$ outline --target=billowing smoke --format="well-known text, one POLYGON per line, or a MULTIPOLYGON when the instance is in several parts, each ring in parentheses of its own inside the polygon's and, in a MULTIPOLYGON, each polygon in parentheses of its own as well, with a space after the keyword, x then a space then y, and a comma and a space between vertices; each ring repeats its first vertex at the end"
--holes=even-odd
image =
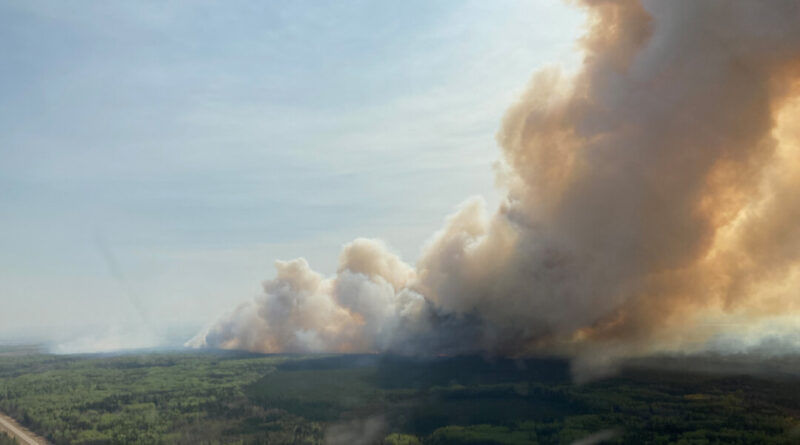
POLYGON ((277 276, 264 284, 264 295, 244 304, 192 340, 193 345, 263 351, 390 351, 402 353, 484 353, 516 356, 540 352, 569 354, 587 363, 653 351, 699 349, 717 336, 740 332, 753 334, 754 327, 774 318, 796 328, 800 310, 800 58, 800 1, 776 0, 769 3, 725 0, 625 1, 587 0, 588 28, 581 42, 586 55, 578 73, 569 77, 553 69, 536 74, 525 94, 507 112, 497 138, 502 151, 498 177, 508 196, 493 214, 486 211, 481 200, 469 200, 430 240, 416 266, 404 263, 379 241, 359 239, 343 247, 338 274, 327 278, 313 271, 303 259, 277 263, 277 276))

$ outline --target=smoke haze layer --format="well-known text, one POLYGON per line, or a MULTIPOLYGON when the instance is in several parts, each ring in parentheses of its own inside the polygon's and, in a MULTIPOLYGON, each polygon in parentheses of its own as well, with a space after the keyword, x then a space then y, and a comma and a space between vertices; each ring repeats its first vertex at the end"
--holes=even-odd
POLYGON ((412 354, 482 353, 515 356, 541 352, 567 354, 590 366, 615 358, 657 351, 702 349, 713 337, 735 333, 750 335, 767 320, 780 319, 787 330, 796 329, 800 308, 800 152, 800 81, 800 2, 776 0, 767 8, 750 1, 596 1, 582 2, 588 13, 588 31, 581 41, 585 56, 580 71, 571 77, 553 69, 537 73, 520 99, 508 110, 497 137, 502 154, 497 180, 507 192, 505 201, 491 214, 479 199, 468 200, 429 241, 416 265, 406 264, 377 240, 357 239, 343 248, 336 276, 325 277, 312 270, 304 259, 276 263, 277 275, 264 283, 264 294, 237 307, 191 341, 191 345, 278 352, 334 351, 339 352, 387 351, 412 354))

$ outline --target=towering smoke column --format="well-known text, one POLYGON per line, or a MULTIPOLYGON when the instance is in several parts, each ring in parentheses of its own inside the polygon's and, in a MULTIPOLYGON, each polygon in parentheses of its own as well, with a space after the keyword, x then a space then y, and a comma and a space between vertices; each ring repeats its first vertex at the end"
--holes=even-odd
POLYGON ((430 241, 416 266, 407 265, 377 241, 359 239, 344 247, 336 276, 323 278, 302 259, 277 263, 277 277, 264 283, 264 295, 242 305, 191 341, 193 345, 266 351, 390 351, 404 353, 479 353, 517 355, 539 352, 566 353, 587 364, 603 359, 658 350, 698 348, 714 336, 729 331, 744 333, 762 321, 780 316, 796 321, 800 313, 800 101, 795 99, 800 88, 800 1, 775 0, 766 7, 757 2, 723 0, 629 1, 586 1, 590 27, 582 42, 586 55, 580 73, 570 78, 552 69, 535 75, 527 92, 507 113, 498 136, 503 156, 499 181, 509 192, 497 212, 488 215, 479 199, 467 202, 430 241))

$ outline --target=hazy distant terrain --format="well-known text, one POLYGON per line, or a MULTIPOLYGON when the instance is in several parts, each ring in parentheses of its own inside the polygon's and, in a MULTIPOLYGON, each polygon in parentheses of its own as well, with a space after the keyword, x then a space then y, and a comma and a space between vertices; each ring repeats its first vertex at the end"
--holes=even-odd
POLYGON ((265 355, 210 351, 114 355, 56 356, 18 349, 0 354, 0 410, 57 444, 164 444, 371 443, 568 444, 587 437, 606 438, 609 443, 798 443, 800 416, 800 359, 757 361, 747 358, 693 357, 640 360, 612 378, 581 385, 572 384, 566 362, 558 359, 502 360, 462 357, 421 360, 375 355, 319 356, 265 355))

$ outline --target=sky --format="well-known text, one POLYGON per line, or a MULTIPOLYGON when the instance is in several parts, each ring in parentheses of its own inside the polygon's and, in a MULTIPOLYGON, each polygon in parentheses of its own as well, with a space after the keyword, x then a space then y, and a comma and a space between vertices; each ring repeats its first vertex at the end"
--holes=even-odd
POLYGON ((334 274, 341 246, 357 237, 381 238, 406 261, 414 262, 426 240, 467 196, 482 195, 492 207, 503 194, 495 187, 493 165, 498 156, 495 137, 501 118, 535 71, 548 66, 576 67, 580 56, 575 42, 584 24, 581 11, 556 1, 256 2, 71 2, 11 0, 0 3, 0 279, 0 342, 44 341, 65 352, 180 344, 199 328, 260 291, 261 282, 274 274, 273 261, 304 256, 316 270, 334 274))

